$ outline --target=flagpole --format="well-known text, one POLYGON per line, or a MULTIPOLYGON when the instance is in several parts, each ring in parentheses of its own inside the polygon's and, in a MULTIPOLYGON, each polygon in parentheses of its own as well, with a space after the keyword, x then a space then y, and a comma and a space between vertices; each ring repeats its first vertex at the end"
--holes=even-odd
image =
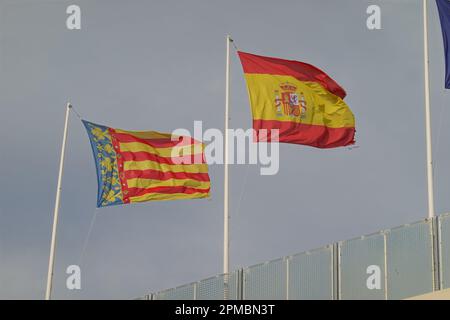
POLYGON ((228 148, 229 146, 228 127, 229 125, 229 106, 230 84, 230 43, 232 40, 228 34, 226 37, 226 68, 225 101, 225 123, 224 162, 224 222, 223 265, 223 272, 225 276, 225 285, 224 300, 228 299, 228 285, 229 263, 229 191, 229 174, 228 170, 229 158, 228 160, 229 152, 228 148))
POLYGON ((424 71, 425 79, 424 83, 425 95, 425 109, 426 131, 426 138, 427 160, 427 173, 428 195, 428 217, 431 218, 435 217, 434 204, 433 177, 432 147, 431 128, 430 94, 429 73, 428 41, 428 27, 427 0, 423 0, 423 12, 424 34, 424 71))
POLYGON ((68 129, 68 125, 69 115, 71 107, 72 107, 70 103, 67 103, 66 110, 65 118, 65 122, 62 146, 60 155, 60 159, 59 172, 57 186, 56 197, 55 201, 54 214, 52 232, 50 252, 47 281, 45 300, 50 300, 51 298, 52 287, 53 273, 55 252, 56 242, 56 232, 58 220, 58 215, 59 211, 61 190, 62 177, 64 165, 64 161, 65 151, 68 129))
POLYGON ((228 170, 229 158, 228 160, 229 152, 228 148, 229 142, 228 136, 229 118, 229 107, 230 81, 229 77, 230 73, 230 42, 232 41, 229 35, 227 35, 226 40, 226 75, 225 98, 225 131, 224 154, 224 246, 223 269, 223 273, 228 275, 229 271, 229 214, 228 210, 229 202, 229 174, 228 170))

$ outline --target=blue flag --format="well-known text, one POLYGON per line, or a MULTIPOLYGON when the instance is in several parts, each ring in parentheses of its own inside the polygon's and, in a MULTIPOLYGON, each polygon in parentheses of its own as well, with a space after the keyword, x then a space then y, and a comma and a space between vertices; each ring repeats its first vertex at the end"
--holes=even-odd
POLYGON ((450 53, 449 49, 450 39, 450 4, 449 0, 436 0, 436 2, 438 9, 441 23, 441 27, 443 36, 444 47, 445 53, 446 70, 445 77, 445 88, 450 89, 450 53))

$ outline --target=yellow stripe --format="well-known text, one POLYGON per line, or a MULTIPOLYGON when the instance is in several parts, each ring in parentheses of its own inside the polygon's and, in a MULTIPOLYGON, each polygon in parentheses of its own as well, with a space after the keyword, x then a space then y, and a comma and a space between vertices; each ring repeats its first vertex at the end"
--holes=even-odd
POLYGON ((203 152, 203 144, 190 145, 186 146, 176 147, 172 147, 156 148, 144 143, 138 142, 126 142, 124 143, 120 143, 120 150, 124 152, 137 152, 142 151, 154 154, 159 156, 166 157, 176 157, 185 155, 200 154, 203 152))
MULTIPOLYGON (((307 124, 327 126, 332 128, 351 127, 355 126, 354 116, 352 112, 345 102, 339 97, 331 93, 319 84, 315 82, 310 82, 300 81, 290 76, 259 74, 245 74, 253 117, 253 119, 288 121, 307 124), (283 90, 279 85, 288 83, 296 87, 295 92, 300 100, 303 95, 306 105, 306 111, 303 119, 298 116, 294 117, 287 115, 283 112, 281 115, 277 114, 276 97, 282 99, 283 90)), ((280 108, 283 109, 283 103, 280 108)))
POLYGON ((149 169, 161 171, 166 172, 178 172, 199 173, 208 173, 208 164, 190 164, 172 165, 160 163, 154 161, 148 160, 143 161, 124 161, 124 170, 145 170, 149 169))
POLYGON ((138 202, 142 202, 154 200, 154 201, 167 200, 175 200, 190 199, 203 198, 207 198, 211 195, 208 193, 195 193, 191 194, 177 193, 173 194, 155 193, 151 193, 143 195, 142 196, 130 197, 130 202, 133 203, 138 202))
POLYGON ((148 179, 134 178, 132 179, 128 179, 127 182, 129 188, 142 188, 163 187, 167 187, 182 186, 195 188, 202 189, 210 189, 210 182, 201 181, 189 179, 174 179, 162 180, 148 179))
POLYGON ((119 133, 125 134, 129 134, 141 139, 172 139, 173 136, 176 142, 178 140, 178 136, 174 136, 168 133, 162 133, 154 131, 128 131, 119 129, 115 129, 116 132, 119 133))

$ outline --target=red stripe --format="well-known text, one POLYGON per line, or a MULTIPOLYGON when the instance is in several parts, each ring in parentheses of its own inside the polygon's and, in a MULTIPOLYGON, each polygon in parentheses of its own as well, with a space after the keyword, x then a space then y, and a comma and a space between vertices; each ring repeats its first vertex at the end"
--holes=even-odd
POLYGON ((160 193, 169 194, 182 193, 186 194, 201 193, 207 193, 211 190, 209 189, 200 189, 189 187, 179 186, 176 186, 172 187, 165 187, 143 188, 129 188, 129 196, 131 197, 136 196, 140 196, 151 193, 160 193))
POLYGON ((284 75, 291 76, 301 81, 310 81, 318 83, 330 92, 343 99, 346 97, 346 91, 324 72, 312 65, 298 61, 275 58, 256 55, 243 52, 238 52, 244 71, 244 73, 253 74, 261 74, 284 75))
POLYGON ((174 172, 165 172, 154 170, 149 169, 147 170, 128 170, 124 172, 126 179, 138 178, 149 179, 161 180, 176 179, 191 179, 200 181, 204 181, 208 182, 210 179, 208 173, 196 173, 174 172))
POLYGON ((269 132, 269 137, 263 132, 259 132, 260 129, 279 129, 279 142, 298 144, 307 145, 319 148, 331 148, 351 145, 355 143, 355 128, 351 127, 333 128, 323 126, 271 120, 253 120, 253 128, 255 129, 256 141, 262 142, 271 140, 269 132))
POLYGON ((114 137, 120 142, 126 143, 127 142, 138 142, 145 143, 153 147, 158 148, 193 145, 194 144, 200 144, 202 143, 190 137, 180 136, 178 140, 173 141, 170 139, 147 139, 139 138, 131 134, 119 133, 114 133, 114 137))
POLYGON ((199 153, 200 154, 182 156, 176 157, 164 157, 154 154, 142 151, 137 152, 121 152, 120 154, 124 161, 142 161, 149 160, 157 162, 171 165, 182 164, 202 164, 206 163, 204 155, 199 153))

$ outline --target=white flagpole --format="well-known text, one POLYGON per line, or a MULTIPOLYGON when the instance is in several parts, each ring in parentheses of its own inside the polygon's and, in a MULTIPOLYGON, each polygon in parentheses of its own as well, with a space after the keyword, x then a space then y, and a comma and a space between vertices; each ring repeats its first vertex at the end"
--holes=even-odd
POLYGON ((228 147, 229 143, 228 139, 229 113, 229 92, 230 94, 229 86, 230 64, 230 44, 231 40, 230 36, 226 36, 226 77, 225 100, 225 132, 224 155, 224 248, 223 271, 224 274, 228 274, 229 270, 229 227, 228 229, 229 221, 229 215, 228 208, 229 202, 228 187, 229 189, 228 164, 229 161, 228 156, 228 147))
POLYGON ((225 284, 224 299, 227 300, 228 298, 228 285, 229 263, 229 195, 228 191, 229 187, 229 179, 228 166, 229 160, 228 158, 229 154, 228 150, 229 144, 228 138, 229 114, 229 106, 230 84, 230 43, 232 40, 228 34, 226 40, 226 73, 225 96, 225 126, 224 130, 225 132, 224 155, 224 227, 223 260, 223 272, 225 276, 225 284))
POLYGON ((435 217, 434 204, 433 177, 432 147, 431 128, 430 96, 429 71, 428 43, 427 0, 423 0, 423 12, 424 34, 424 69, 425 79, 424 83, 425 95, 425 109, 426 131, 426 138, 427 160, 427 173, 428 195, 428 217, 431 218, 435 217))
POLYGON ((53 222, 51 242, 47 282, 45 299, 50 301, 51 297, 52 287, 53 273, 55 252, 56 242, 56 232, 57 228, 61 189, 62 177, 64 165, 64 161, 65 151, 68 129, 68 123, 70 110, 72 106, 69 102, 66 107, 65 122, 62 146, 61 150, 59 172, 57 186, 56 197, 54 211, 54 217, 53 222))

